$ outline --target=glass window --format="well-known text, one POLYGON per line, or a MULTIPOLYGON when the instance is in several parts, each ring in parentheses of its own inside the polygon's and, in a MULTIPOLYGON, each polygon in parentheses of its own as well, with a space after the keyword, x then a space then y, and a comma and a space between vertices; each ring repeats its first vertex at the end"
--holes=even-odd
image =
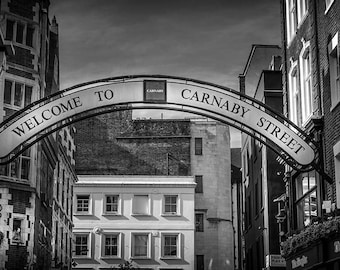
POLYGON ((162 235, 162 256, 165 257, 179 257, 179 235, 177 234, 170 235, 164 234, 166 235, 162 235))
POLYGON ((22 44, 32 47, 33 47, 34 33, 35 30, 34 27, 23 22, 18 22, 14 20, 7 19, 6 26, 6 40, 11 40, 16 42, 22 44))
POLYGON ((204 214, 202 213, 196 213, 195 216, 195 228, 196 232, 203 232, 204 230, 204 214))
POLYGON ((296 207, 296 211, 297 229, 301 229, 311 224, 312 218, 318 216, 317 188, 316 180, 314 171, 310 172, 302 173, 296 180, 296 201, 295 203, 296 207))
POLYGON ((203 193, 203 176, 201 175, 196 175, 195 178, 196 185, 195 192, 198 193, 203 193))
POLYGON ((17 23, 16 39, 16 43, 17 42, 22 44, 24 39, 23 40, 24 32, 24 25, 20 23, 17 23))
POLYGON ((308 0, 299 0, 297 1, 298 15, 298 23, 302 23, 301 22, 304 18, 307 12, 308 8, 308 0))
POLYGON ((7 79, 5 80, 4 99, 4 104, 10 106, 11 108, 16 107, 18 107, 13 109, 19 109, 30 104, 32 101, 32 86, 29 86, 19 82, 15 82, 7 79))
POLYGON ((119 196, 117 195, 108 195, 106 196, 105 211, 107 213, 118 213, 119 196))
POLYGON ((30 166, 31 164, 30 149, 27 149, 18 157, 12 162, 6 165, 2 166, 0 166, 0 173, 3 175, 23 180, 29 180, 30 178, 30 166))
POLYGON ((133 239, 132 237, 133 242, 132 247, 132 256, 135 257, 149 257, 149 234, 133 234, 133 239))
POLYGON ((119 242, 119 235, 117 234, 115 235, 104 235, 104 241, 105 245, 104 246, 104 256, 118 256, 119 242))
POLYGON ((295 0, 286 0, 286 11, 287 19, 286 17, 287 33, 288 43, 292 40, 296 33, 297 26, 296 11, 295 0))
POLYGON ((147 215, 150 213, 149 202, 149 196, 147 195, 135 195, 133 201, 133 209, 132 213, 135 214, 142 214, 147 215))
POLYGON ((77 212, 88 213, 89 211, 90 196, 88 195, 77 195, 77 212))
POLYGON ((202 151, 203 149, 202 138, 195 138, 195 155, 202 155, 203 151, 202 151))
POLYGON ((13 40, 14 33, 13 29, 14 31, 14 26, 15 22, 11 20, 7 20, 6 25, 6 40, 13 40))
POLYGON ((289 71, 288 80, 288 85, 289 105, 289 116, 290 120, 296 124, 298 124, 298 118, 299 98, 298 86, 297 69, 297 61, 293 62, 291 60, 291 66, 289 71))
POLYGON ((26 45, 31 47, 33 46, 33 42, 34 28, 31 26, 27 26, 26 37, 26 45))
POLYGON ((177 212, 177 204, 178 196, 176 195, 165 195, 164 198, 164 213, 169 214, 176 214, 177 212))
POLYGON ((76 235, 75 238, 76 238, 75 245, 75 255, 78 256, 88 256, 89 252, 89 245, 88 241, 89 235, 87 234, 83 235, 76 235))
POLYGON ((311 60, 310 53, 309 42, 303 42, 304 47, 300 55, 300 69, 301 101, 301 116, 302 124, 305 124, 308 119, 309 119, 313 112, 312 95, 312 87, 311 64, 311 60))

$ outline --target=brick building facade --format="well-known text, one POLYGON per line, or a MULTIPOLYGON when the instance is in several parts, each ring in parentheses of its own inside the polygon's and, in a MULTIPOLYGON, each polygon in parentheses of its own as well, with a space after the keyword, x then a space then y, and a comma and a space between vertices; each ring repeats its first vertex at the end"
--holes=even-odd
POLYGON ((283 65, 284 113, 297 125, 305 129, 314 140, 318 142, 319 157, 317 161, 320 167, 324 169, 325 173, 314 170, 306 172, 297 172, 288 167, 286 169, 285 179, 287 186, 286 210, 288 223, 287 238, 282 244, 282 252, 287 260, 287 269, 301 268, 306 269, 339 269, 339 258, 337 246, 339 239, 336 228, 339 222, 338 216, 339 202, 339 172, 339 138, 340 124, 339 95, 340 91, 339 80, 339 55, 340 1, 336 0, 314 1, 299 1, 281 1, 283 65))
MULTIPOLYGON (((0 250, 0 269, 51 269, 55 248, 54 233, 54 223, 56 209, 53 197, 55 188, 57 164, 63 164, 71 170, 74 164, 62 161, 60 151, 61 143, 56 132, 35 144, 25 151, 11 163, 0 167, 0 187, 2 212, 0 230, 4 236, 0 250)), ((4 41, 5 48, 12 47, 12 53, 8 53, 7 57, 2 66, 0 82, 1 89, 0 102, 1 121, 8 120, 18 111, 36 101, 59 90, 59 63, 58 30, 56 20, 50 21, 48 16, 50 2, 46 0, 31 0, 27 1, 11 0, 1 1, 1 14, 2 18, 0 26, 4 41)), ((70 269, 71 257, 68 253, 68 264, 66 268, 70 269)), ((70 212, 67 219, 73 219, 70 212)), ((53 265, 59 268, 63 265, 53 265)), ((71 228, 72 223, 66 225, 71 228)))

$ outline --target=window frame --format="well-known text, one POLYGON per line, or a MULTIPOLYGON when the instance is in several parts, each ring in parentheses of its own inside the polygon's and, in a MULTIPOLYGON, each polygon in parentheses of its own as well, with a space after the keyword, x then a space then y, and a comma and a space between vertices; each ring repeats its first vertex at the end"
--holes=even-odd
POLYGON ((3 104, 4 108, 6 108, 14 110, 20 110, 33 102, 33 95, 34 91, 33 82, 32 84, 25 82, 27 81, 15 79, 10 77, 6 77, 4 80, 3 85, 4 92, 3 93, 3 104), (20 84, 20 104, 17 104, 16 99, 16 94, 17 89, 16 86, 20 84), (6 85, 7 82, 11 83, 10 90, 10 103, 7 102, 6 94, 8 93, 8 89, 6 85), (29 90, 30 88, 30 95, 29 102, 26 95, 29 90))
POLYGON ((131 215, 134 216, 150 216, 152 211, 151 210, 151 196, 148 194, 134 194, 132 200, 132 208, 131 215), (147 213, 138 213, 134 212, 135 210, 135 197, 141 197, 143 196, 148 197, 148 209, 147 213))
MULTIPOLYGON (((300 174, 294 179, 295 191, 296 191, 294 195, 295 199, 294 204, 294 208, 296 223, 296 229, 300 230, 312 224, 311 217, 316 217, 320 215, 318 207, 319 201, 318 183, 317 180, 317 172, 313 171, 305 172, 300 174), (304 199, 311 198, 312 193, 315 193, 315 199, 316 215, 306 215, 306 210, 305 208, 306 204, 304 202, 303 209, 302 213, 301 204, 306 200, 304 199), (308 188, 304 193, 303 186, 303 181, 306 177, 308 181, 308 188), (315 184, 310 187, 310 180, 314 177, 315 184), (305 222, 305 216, 310 217, 308 225, 305 222)), ((310 211, 310 208, 307 210, 310 211)))
POLYGON ((297 20, 296 5, 295 0, 286 0, 286 18, 287 38, 287 46, 289 46, 289 45, 294 38, 296 34, 297 28, 297 20))
POLYGON ((181 214, 181 204, 180 195, 176 194, 165 194, 163 195, 162 204, 162 216, 180 216, 181 214), (166 211, 166 197, 176 197, 176 212, 166 211))
POLYGON ((29 181, 31 178, 31 172, 32 168, 31 164, 32 160, 32 152, 30 147, 29 149, 27 149, 13 161, 3 166, 3 170, 2 173, 7 177, 13 179, 18 179, 26 181, 29 181), (27 164, 27 169, 24 168, 24 164, 27 164), (24 176, 23 178, 23 174, 24 172, 24 176))
POLYGON ((121 258, 122 256, 122 234, 118 232, 106 232, 102 234, 101 239, 101 258, 121 258), (109 236, 117 236, 117 255, 107 255, 105 254, 106 244, 106 237, 109 236))
POLYGON ((203 138, 201 137, 195 137, 194 140, 194 147, 195 155, 203 155, 203 138))
POLYGON ((308 0, 297 0, 297 20, 298 28, 301 25, 307 16, 308 12, 308 0))
POLYGON ((74 257, 77 258, 91 258, 91 233, 89 232, 74 232, 74 237, 75 241, 74 246, 74 257), (79 237, 80 236, 85 236, 87 238, 87 242, 86 247, 87 245, 87 251, 86 249, 87 254, 85 255, 80 254, 79 256, 77 253, 77 237, 79 237))
POLYGON ((27 22, 10 17, 7 17, 6 20, 5 36, 5 40, 9 40, 13 42, 14 43, 31 48, 32 48, 36 47, 34 45, 36 37, 36 29, 34 25, 27 22), (9 25, 9 21, 13 23, 11 27, 11 36, 8 36, 9 25), (20 36, 19 37, 18 32, 19 26, 22 26, 22 32, 20 36), (29 31, 32 30, 31 32, 29 31))
POLYGON ((74 208, 74 215, 92 215, 92 195, 88 193, 77 193, 79 194, 75 194, 74 199, 75 197, 74 208), (87 196, 89 197, 88 206, 88 210, 86 211, 79 211, 78 208, 78 196, 87 196))
POLYGON ((289 119, 294 123, 297 125, 299 124, 299 117, 298 119, 299 112, 298 114, 299 108, 299 90, 298 86, 299 82, 298 73, 298 65, 297 61, 293 61, 291 58, 291 63, 290 68, 288 74, 288 81, 289 109, 289 119))
POLYGON ((121 196, 118 194, 104 194, 103 205, 103 215, 112 215, 114 216, 121 215, 121 196), (115 211, 107 211, 107 198, 109 197, 117 197, 117 210, 115 211))
POLYGON ((204 229, 205 225, 204 227, 205 214, 200 212, 196 212, 195 215, 195 232, 204 232, 204 229), (197 217, 200 216, 202 221, 201 226, 197 226, 198 222, 197 219, 198 221, 197 217), (201 228, 203 229, 200 229, 201 228))
POLYGON ((203 175, 195 175, 195 184, 196 182, 195 193, 198 194, 202 194, 204 193, 203 180, 203 175))
POLYGON ((328 46, 329 68, 330 80, 331 102, 331 112, 340 102, 340 50, 338 32, 337 32, 329 43, 328 46))
POLYGON ((160 238, 161 242, 160 249, 161 259, 166 260, 177 259, 181 259, 181 253, 182 240, 181 233, 179 232, 161 232, 161 236, 160 238), (176 255, 165 255, 165 237, 169 237, 175 236, 176 238, 176 255))
POLYGON ((130 258, 133 259, 151 259, 151 233, 147 232, 131 232, 131 242, 130 247, 131 245, 130 254, 130 258), (147 245, 146 247, 147 253, 144 257, 144 255, 136 255, 135 244, 135 237, 137 236, 147 236, 147 245))
POLYGON ((306 41, 302 40, 303 47, 300 53, 299 59, 300 79, 300 96, 301 104, 300 102, 301 110, 301 124, 304 125, 309 121, 313 114, 313 84, 312 71, 311 56, 310 41, 306 41))

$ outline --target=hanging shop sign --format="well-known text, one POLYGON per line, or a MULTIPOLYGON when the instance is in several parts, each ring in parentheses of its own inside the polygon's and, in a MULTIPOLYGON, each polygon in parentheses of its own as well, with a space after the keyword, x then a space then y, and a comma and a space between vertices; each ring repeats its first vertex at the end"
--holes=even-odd
POLYGON ((300 165, 305 166, 313 162, 315 156, 314 149, 301 133, 286 123, 285 119, 267 111, 260 102, 256 103, 244 96, 240 96, 236 91, 232 91, 212 85, 188 81, 188 79, 171 79, 135 78, 128 77, 124 80, 103 80, 103 82, 84 85, 61 92, 59 96, 54 96, 42 102, 36 102, 34 106, 21 112, 15 120, 11 119, 0 126, 0 158, 6 157, 15 149, 43 131, 84 112, 94 111, 99 108, 103 108, 126 105, 128 109, 144 109, 150 108, 150 104, 158 104, 159 108, 181 110, 209 116, 227 122, 238 122, 241 130, 244 126, 266 139, 271 141, 300 165))

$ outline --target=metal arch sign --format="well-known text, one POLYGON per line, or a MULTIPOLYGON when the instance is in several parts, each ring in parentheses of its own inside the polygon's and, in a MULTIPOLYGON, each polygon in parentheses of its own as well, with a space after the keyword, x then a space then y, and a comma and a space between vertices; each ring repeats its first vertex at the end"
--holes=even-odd
POLYGON ((266 139, 271 141, 299 165, 305 167, 311 164, 315 158, 315 148, 312 142, 308 141, 306 135, 296 127, 292 128, 292 123, 280 115, 269 114, 266 105, 228 88, 200 81, 176 77, 158 76, 148 76, 140 75, 106 79, 73 87, 37 102, 21 111, 15 117, 8 119, 0 125, 0 159, 3 160, 9 157, 13 151, 49 129, 82 113, 94 111, 99 108, 125 105, 129 109, 157 108, 179 110, 201 114, 227 122, 233 122, 238 123, 240 127, 246 127, 266 139))

